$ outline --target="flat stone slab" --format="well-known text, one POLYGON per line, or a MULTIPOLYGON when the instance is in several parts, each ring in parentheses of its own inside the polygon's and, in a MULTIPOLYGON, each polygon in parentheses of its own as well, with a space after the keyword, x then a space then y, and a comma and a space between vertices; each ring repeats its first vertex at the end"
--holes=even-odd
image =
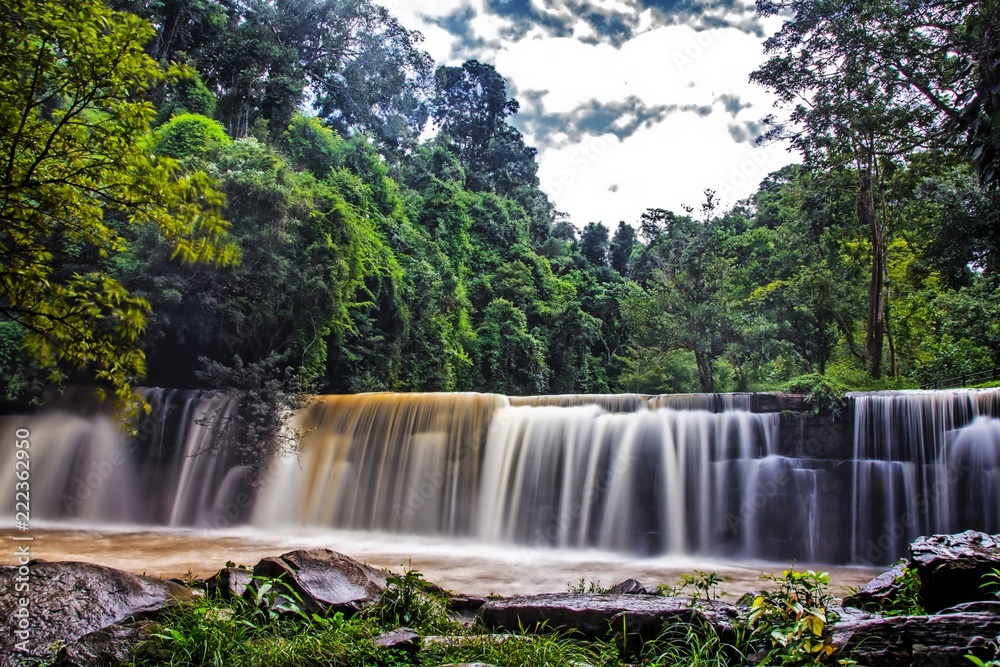
POLYGON ((624 626, 628 634, 643 639, 658 635, 665 623, 705 621, 725 633, 731 630, 731 623, 739 616, 736 608, 725 603, 701 601, 702 608, 692 608, 690 597, 678 598, 630 594, 573 594, 567 593, 518 597, 488 601, 479 611, 479 618, 488 628, 511 631, 544 629, 567 631, 594 638, 603 636, 610 630, 618 630, 624 626))

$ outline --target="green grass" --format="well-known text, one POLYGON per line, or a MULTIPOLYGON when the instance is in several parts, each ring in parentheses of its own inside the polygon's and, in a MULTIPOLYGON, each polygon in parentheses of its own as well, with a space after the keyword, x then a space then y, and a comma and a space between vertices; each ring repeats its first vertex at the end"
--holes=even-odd
MULTIPOLYGON (((440 592, 427 585, 415 570, 391 579, 380 603, 348 619, 341 614, 324 617, 304 614, 293 599, 282 615, 259 603, 273 601, 281 582, 257 581, 258 596, 253 600, 200 597, 165 612, 157 622, 148 626, 128 665, 132 667, 347 667, 430 667, 447 663, 482 662, 503 667, 623 667, 630 664, 645 667, 727 667, 747 664, 746 655, 763 652, 766 664, 798 665, 826 663, 828 640, 828 628, 814 619, 825 618, 826 574, 786 572, 783 578, 772 578, 778 589, 757 599, 751 624, 735 628, 735 637, 722 638, 711 629, 676 623, 665 627, 661 636, 640 646, 629 646, 635 655, 622 656, 612 632, 600 640, 583 641, 557 632, 515 636, 494 634, 480 626, 465 626, 449 618, 440 592), (373 641, 379 633, 407 625, 423 636, 447 636, 451 641, 433 642, 413 652, 379 647, 373 641), (806 618, 797 611, 802 604, 806 618)), ((699 572, 681 581, 693 589, 692 605, 713 597, 719 577, 699 572)))

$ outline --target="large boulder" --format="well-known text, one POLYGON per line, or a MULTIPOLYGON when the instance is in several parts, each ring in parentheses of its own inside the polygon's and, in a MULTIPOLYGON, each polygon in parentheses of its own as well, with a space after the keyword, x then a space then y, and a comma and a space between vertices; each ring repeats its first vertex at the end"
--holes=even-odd
POLYGON ((734 624, 738 617, 738 608, 724 603, 702 601, 694 608, 690 597, 677 598, 630 594, 571 594, 567 593, 518 597, 489 601, 480 609, 479 616, 486 627, 500 630, 528 632, 539 629, 560 630, 585 637, 598 638, 612 630, 619 634, 618 640, 629 653, 640 643, 659 637, 666 625, 680 623, 690 624, 699 628, 710 628, 724 638, 731 638, 734 624))
POLYGON ((131 620, 151 617, 162 610, 192 596, 193 592, 183 586, 151 577, 140 576, 95 564, 71 562, 48 562, 35 560, 26 566, 27 576, 19 569, 12 568, 0 572, 0 667, 13 667, 28 658, 51 660, 51 648, 55 642, 73 644, 85 636, 113 625, 131 620))
POLYGON ((247 597, 255 595, 261 579, 274 579, 274 590, 278 593, 267 603, 277 610, 289 610, 292 603, 308 614, 318 613, 323 614, 341 612, 349 615, 377 602, 386 586, 387 574, 339 553, 326 549, 310 549, 289 552, 277 557, 265 557, 254 568, 252 581, 246 592, 247 597))
POLYGON ((994 592, 981 587, 984 575, 991 573, 994 568, 1000 568, 1000 535, 990 535, 974 531, 968 531, 955 535, 937 535, 917 538, 910 546, 911 561, 920 578, 922 599, 927 611, 931 613, 966 602, 995 599, 994 592))
POLYGON ((994 638, 1000 635, 1000 615, 978 612, 928 616, 902 616, 854 620, 837 623, 833 630, 833 642, 840 650, 840 655, 851 658, 861 665, 877 665, 881 667, 910 667, 920 665, 972 665, 964 656, 971 653, 984 660, 991 658, 997 649, 994 638))

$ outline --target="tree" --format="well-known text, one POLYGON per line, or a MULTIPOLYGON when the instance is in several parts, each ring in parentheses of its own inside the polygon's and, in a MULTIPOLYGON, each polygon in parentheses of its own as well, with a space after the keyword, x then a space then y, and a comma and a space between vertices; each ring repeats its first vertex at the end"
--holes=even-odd
POLYGON ((130 395, 130 384, 144 373, 144 355, 137 343, 149 309, 147 301, 127 291, 108 271, 109 260, 124 250, 123 225, 153 224, 172 246, 172 255, 188 262, 234 263, 238 254, 225 235, 228 225, 220 215, 223 199, 204 174, 182 175, 176 161, 153 157, 148 130, 155 110, 139 97, 157 83, 180 76, 180 69, 164 69, 144 53, 143 46, 153 34, 153 26, 133 15, 109 10, 98 0, 35 1, 11 0, 0 13, 0 36, 5 54, 0 63, 0 159, 4 163, 0 185, 0 256, 0 316, 15 321, 27 331, 23 341, 30 356, 61 378, 60 368, 86 369, 123 399, 130 395))
POLYGON ((716 217, 700 222, 686 216, 675 216, 659 209, 651 209, 642 217, 648 239, 655 226, 656 241, 646 250, 647 261, 651 267, 646 290, 635 288, 624 291, 622 305, 629 331, 638 345, 657 348, 662 351, 687 350, 694 354, 701 391, 710 392, 715 388, 714 365, 734 340, 734 317, 735 301, 727 283, 727 276, 731 271, 730 260, 724 255, 716 217))
POLYGON ((528 331, 525 315, 515 305, 504 299, 496 299, 486 308, 483 321, 478 330, 477 361, 482 380, 482 391, 512 395, 529 395, 543 393, 547 386, 548 369, 546 365, 542 343, 528 331))
POLYGON ((621 220, 614 235, 611 240, 610 249, 610 259, 612 268, 624 277, 629 275, 629 265, 633 249, 638 241, 635 228, 621 220))
POLYGON ((881 0, 871 4, 878 18, 873 47, 884 69, 897 72, 910 89, 923 97, 936 116, 946 141, 964 143, 984 186, 995 189, 1000 183, 1000 133, 997 126, 1000 109, 1000 4, 995 0, 881 0))
POLYGON ((580 239, 580 251, 590 264, 595 267, 604 267, 609 264, 610 234, 608 228, 602 223, 591 222, 584 227, 580 239))
POLYGON ((751 80, 775 91, 781 103, 792 107, 788 124, 779 124, 766 136, 788 138, 809 165, 837 169, 849 164, 854 169, 858 217, 869 233, 871 259, 865 348, 869 373, 874 379, 881 376, 886 324, 886 250, 889 240, 889 221, 883 196, 887 174, 898 159, 930 141, 938 129, 933 112, 923 100, 912 94, 897 71, 883 66, 876 49, 880 15, 875 5, 867 0, 759 0, 758 9, 765 17, 789 10, 794 16, 785 22, 780 31, 765 42, 765 52, 772 57, 751 75, 751 80))

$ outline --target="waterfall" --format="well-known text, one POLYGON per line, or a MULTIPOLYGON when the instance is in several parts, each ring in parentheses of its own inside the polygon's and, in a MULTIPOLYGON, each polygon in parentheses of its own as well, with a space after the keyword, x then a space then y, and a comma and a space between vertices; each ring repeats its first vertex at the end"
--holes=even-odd
POLYGON ((253 520, 259 526, 287 525, 290 518, 303 525, 434 535, 467 535, 478 488, 482 442, 494 411, 508 402, 503 396, 468 393, 436 393, 432 394, 369 394, 317 397, 293 422, 302 434, 301 458, 286 457, 272 462, 253 520))
MULTIPOLYGON (((84 417, 65 409, 46 410, 35 415, 0 417, 0 438, 13 443, 15 431, 26 428, 30 434, 30 472, 32 516, 38 519, 78 521, 84 523, 113 523, 176 526, 203 526, 221 499, 231 497, 237 488, 242 489, 245 469, 235 465, 230 454, 215 449, 218 432, 238 403, 231 397, 211 392, 143 389, 138 392, 148 401, 152 410, 137 421, 135 437, 125 437, 112 417, 97 411, 84 417)), ((14 457, 9 456, 0 467, 0 513, 13 514, 14 482, 14 457)))
POLYGON ((478 500, 477 535, 487 541, 551 547, 595 547, 618 551, 650 553, 707 553, 724 551, 753 551, 751 531, 733 531, 726 518, 737 514, 749 495, 756 492, 761 461, 773 452, 778 416, 736 412, 678 411, 665 408, 624 413, 607 413, 599 403, 566 408, 513 406, 499 410, 491 426, 485 448, 482 489, 478 500))
POLYGON ((956 391, 910 391, 852 395, 854 458, 854 479, 852 515, 852 561, 862 563, 888 563, 905 555, 907 543, 919 535, 975 529, 993 533, 1000 532, 1000 494, 996 493, 1000 471, 1000 421, 1000 392, 989 390, 960 390, 956 391))
MULTIPOLYGON (((261 528, 287 525, 290 517, 299 525, 411 534, 473 537, 486 542, 564 548, 592 547, 636 553, 755 553, 755 529, 731 521, 757 490, 760 471, 775 448, 778 417, 741 411, 677 410, 660 406, 670 401, 640 395, 507 397, 478 394, 366 394, 319 397, 294 422, 304 434, 300 459, 284 458, 272 463, 252 521, 261 528)), ((698 401, 683 397, 679 404, 725 408, 724 400, 711 397, 698 401)))
MULTIPOLYGON (((477 393, 373 394, 316 397, 288 422, 302 437, 298 454, 277 456, 260 470, 251 470, 223 444, 222 432, 240 407, 236 398, 210 392, 150 389, 142 393, 153 409, 136 424, 136 437, 124 438, 111 418, 93 407, 84 414, 52 409, 27 417, 0 417, 0 436, 12 442, 19 428, 31 431, 32 518, 88 525, 110 523, 168 527, 347 530, 468 540, 543 549, 596 549, 644 555, 690 554, 789 561, 882 564, 898 558, 915 535, 971 529, 1000 532, 1000 391, 902 392, 851 395, 852 424, 814 419, 807 413, 778 413, 782 406, 801 406, 801 399, 749 394, 656 396, 628 395, 509 397, 477 393)), ((15 459, 12 453, 0 460, 0 515, 14 515, 15 459)))

